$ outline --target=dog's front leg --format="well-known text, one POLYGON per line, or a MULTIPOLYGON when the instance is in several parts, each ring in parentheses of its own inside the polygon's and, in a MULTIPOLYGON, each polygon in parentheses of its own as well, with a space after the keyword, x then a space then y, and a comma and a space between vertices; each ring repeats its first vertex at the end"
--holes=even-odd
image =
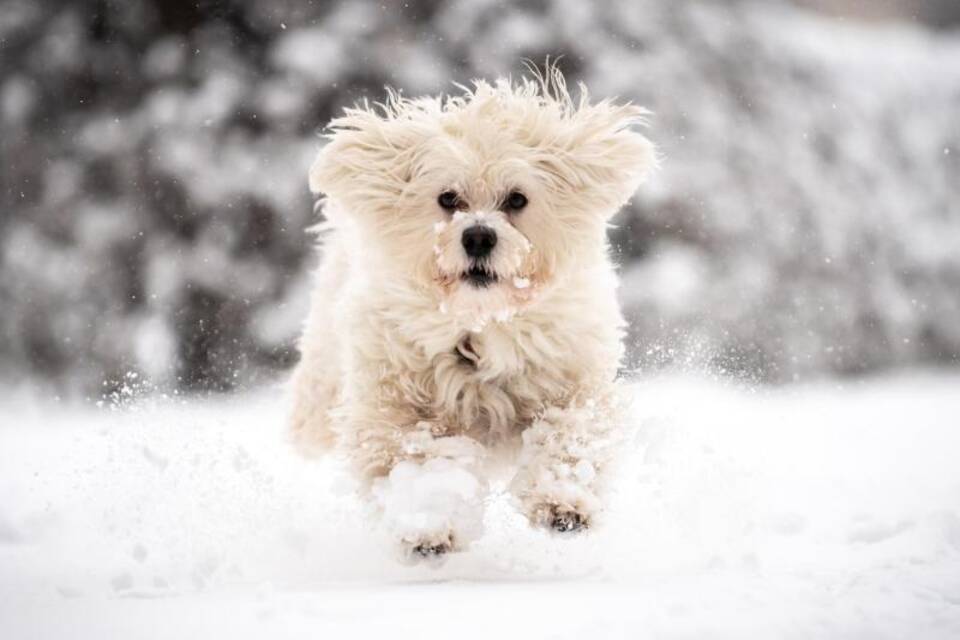
POLYGON ((445 436, 435 423, 421 421, 407 428, 366 430, 356 442, 354 453, 372 478, 371 494, 382 515, 382 520, 390 535, 398 542, 405 557, 411 559, 439 556, 448 552, 462 550, 482 533, 483 511, 487 485, 477 472, 484 451, 479 442, 464 436, 445 436))
POLYGON ((610 403, 587 402, 580 406, 552 407, 544 411, 522 435, 521 467, 510 488, 520 500, 522 508, 532 524, 561 532, 574 532, 590 527, 601 509, 599 496, 603 473, 609 465, 616 412, 610 409, 610 403))

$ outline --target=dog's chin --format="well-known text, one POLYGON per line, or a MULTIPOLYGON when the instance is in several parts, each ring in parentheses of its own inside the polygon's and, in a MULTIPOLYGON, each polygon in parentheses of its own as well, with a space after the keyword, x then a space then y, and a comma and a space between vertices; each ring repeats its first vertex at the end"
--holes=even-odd
POLYGON ((480 267, 470 267, 456 275, 452 275, 442 280, 442 296, 439 306, 440 313, 449 316, 457 325, 474 332, 481 331, 489 322, 504 323, 510 322, 514 315, 533 302, 537 288, 531 282, 531 278, 484 269, 480 267))

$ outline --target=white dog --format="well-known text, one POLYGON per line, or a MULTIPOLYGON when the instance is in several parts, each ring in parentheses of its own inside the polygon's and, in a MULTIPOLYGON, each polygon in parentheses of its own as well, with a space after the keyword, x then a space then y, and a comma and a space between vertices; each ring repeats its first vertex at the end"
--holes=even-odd
POLYGON ((582 86, 580 100, 572 100, 560 72, 549 66, 546 73, 514 83, 477 81, 459 97, 407 99, 391 92, 386 105, 350 109, 332 122, 330 139, 309 171, 311 190, 325 194, 326 235, 311 310, 300 346, 302 357, 294 375, 292 428, 297 442, 308 450, 338 447, 364 478, 391 531, 412 558, 462 549, 481 532, 485 486, 479 465, 487 448, 497 443, 519 443, 519 470, 510 487, 532 524, 570 532, 591 526, 600 509, 598 494, 619 418, 615 380, 622 355, 623 321, 615 295, 617 280, 608 254, 607 225, 656 161, 652 144, 633 128, 643 122, 643 108, 604 101, 591 105, 582 86))

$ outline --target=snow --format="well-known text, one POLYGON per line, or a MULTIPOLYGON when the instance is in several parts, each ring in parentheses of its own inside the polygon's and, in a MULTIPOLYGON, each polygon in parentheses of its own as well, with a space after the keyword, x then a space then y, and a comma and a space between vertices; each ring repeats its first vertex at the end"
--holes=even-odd
POLYGON ((0 617, 4 638, 357 637, 477 638, 502 637, 787 637, 954 638, 960 631, 960 374, 918 373, 868 381, 825 381, 779 389, 745 387, 688 374, 651 378, 633 384, 635 427, 625 440, 608 511, 600 526, 585 537, 554 536, 529 529, 505 493, 506 478, 491 481, 483 536, 469 550, 441 564, 404 566, 354 495, 355 486, 336 460, 300 460, 283 438, 281 394, 271 390, 212 400, 142 399, 123 409, 97 409, 5 392, 0 403, 0 617))

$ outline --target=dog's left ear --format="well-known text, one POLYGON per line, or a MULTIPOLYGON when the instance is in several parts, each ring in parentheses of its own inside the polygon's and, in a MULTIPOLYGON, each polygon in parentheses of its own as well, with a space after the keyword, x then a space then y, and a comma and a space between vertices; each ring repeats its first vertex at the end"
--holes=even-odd
POLYGON ((644 126, 649 111, 633 105, 618 105, 605 101, 592 105, 582 105, 570 115, 567 135, 556 142, 561 143, 554 166, 550 167, 551 173, 558 173, 578 193, 586 194, 611 217, 626 203, 657 163, 655 146, 637 130, 644 126))

